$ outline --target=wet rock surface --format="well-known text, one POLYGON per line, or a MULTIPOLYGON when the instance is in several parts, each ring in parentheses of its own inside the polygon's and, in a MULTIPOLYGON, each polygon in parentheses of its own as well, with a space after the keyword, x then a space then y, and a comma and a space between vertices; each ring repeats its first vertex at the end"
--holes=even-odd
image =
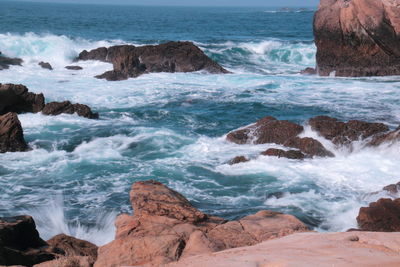
POLYGON ((11 58, 4 55, 0 52, 0 70, 9 69, 10 66, 12 65, 16 65, 21 66, 23 62, 23 60, 18 58, 11 58))
POLYGON ((45 104, 45 100, 43 94, 36 94, 29 92, 27 87, 22 85, 10 84, 0 84, 0 115, 9 112, 14 112, 18 113, 31 112, 36 113, 42 110, 45 104))
POLYGON ((46 62, 39 62, 38 65, 42 67, 44 69, 53 70, 53 68, 50 63, 46 62))
POLYGON ((0 115, 0 153, 11 152, 20 152, 25 151, 29 148, 25 140, 23 134, 23 130, 20 122, 16 113, 11 113, 11 112, 4 115, 0 115))
POLYGON ((96 119, 100 118, 98 113, 93 113, 91 109, 87 105, 79 104, 72 104, 72 103, 68 101, 63 101, 65 102, 51 102, 45 105, 45 106, 41 112, 45 115, 59 115, 64 113, 67 114, 72 114, 77 113, 77 115, 83 117, 91 119, 96 119))

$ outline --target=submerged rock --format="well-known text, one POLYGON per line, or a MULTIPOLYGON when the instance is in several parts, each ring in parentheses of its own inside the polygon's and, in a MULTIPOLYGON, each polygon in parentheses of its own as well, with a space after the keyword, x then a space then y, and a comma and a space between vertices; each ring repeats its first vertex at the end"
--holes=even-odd
POLYGON ((400 182, 396 184, 392 184, 384 187, 382 190, 386 191, 393 195, 395 195, 399 193, 400 191, 400 182))
POLYGON ((50 63, 46 62, 42 62, 44 61, 38 63, 38 65, 42 67, 44 69, 53 70, 52 65, 51 67, 50 63))
POLYGON ((72 70, 82 70, 83 68, 79 66, 66 66, 65 69, 72 70))
POLYGON ((18 216, 20 217, 0 218, 0 265, 20 265, 29 266, 46 261, 53 260, 56 256, 55 254, 47 250, 47 243, 40 238, 33 220, 31 216, 18 216))
POLYGON ((96 119, 100 118, 98 113, 93 113, 91 109, 87 105, 79 104, 72 104, 72 103, 68 101, 63 101, 65 102, 51 102, 45 105, 45 106, 41 112, 45 115, 59 115, 63 113, 68 114, 72 114, 77 113, 79 116, 91 119, 96 119))
POLYGON ((31 112, 36 113, 42 110, 44 106, 45 100, 43 94, 36 94, 29 92, 27 87, 22 85, 10 84, 0 84, 0 115, 9 112, 14 112, 18 113, 31 112))
POLYGON ((394 199, 396 200, 388 199, 381 199, 376 202, 371 203, 368 207, 362 207, 359 212, 357 219, 358 224, 361 230, 367 231, 388 232, 400 232, 400 199, 394 199))
POLYGON ((314 31, 315 41, 317 48, 317 70, 320 75, 327 76, 333 73, 337 76, 351 77, 362 76, 371 76, 400 75, 400 16, 400 6, 397 0, 321 0, 319 8, 315 14, 314 23, 314 31))
POLYGON ((307 67, 306 69, 302 70, 301 70, 300 74, 307 75, 313 75, 317 74, 317 70, 315 68, 307 67))
POLYGON ((21 66, 23 60, 18 58, 11 58, 4 56, 0 51, 0 70, 8 69, 10 65, 16 65, 21 66))
POLYGON ((234 158, 228 163, 231 165, 239 164, 240 163, 244 163, 249 161, 249 159, 248 159, 244 156, 238 156, 234 158))
POLYGON ((309 120, 309 124, 313 130, 317 132, 326 139, 331 140, 333 144, 340 145, 350 145, 353 141, 363 140, 381 133, 387 132, 390 128, 386 125, 381 123, 370 123, 356 120, 352 120, 346 123, 342 122, 337 119, 326 116, 318 116, 309 120))
POLYGON ((117 233, 114 241, 100 248, 98 258, 94 266, 98 267, 144 265, 160 265, 193 255, 218 251, 229 248, 251 245, 270 239, 298 232, 308 231, 307 227, 293 216, 269 211, 262 211, 254 215, 248 216, 237 221, 228 222, 223 219, 205 214, 194 207, 180 194, 158 182, 152 181, 134 183, 130 194, 134 215, 130 216, 126 214, 120 215, 116 221, 117 233))
POLYGON ((274 156, 280 158, 282 157, 290 159, 297 159, 301 160, 305 158, 305 156, 301 151, 295 150, 291 150, 287 151, 279 149, 273 149, 271 148, 260 154, 267 156, 274 156))
POLYGON ((23 130, 20 122, 16 113, 11 113, 11 112, 4 115, 0 116, 0 153, 11 152, 20 152, 25 151, 29 148, 25 141, 23 134, 23 130))
POLYGON ((213 73, 230 73, 208 57, 196 46, 190 42, 168 42, 168 43, 157 45, 150 45, 138 47, 130 45, 113 46, 108 48, 103 47, 88 51, 84 51, 79 54, 77 60, 98 60, 111 63, 113 64, 113 71, 109 71, 101 75, 95 76, 98 78, 104 78, 111 81, 122 80, 132 77, 137 77, 145 73, 162 72, 191 72, 203 70, 213 73))

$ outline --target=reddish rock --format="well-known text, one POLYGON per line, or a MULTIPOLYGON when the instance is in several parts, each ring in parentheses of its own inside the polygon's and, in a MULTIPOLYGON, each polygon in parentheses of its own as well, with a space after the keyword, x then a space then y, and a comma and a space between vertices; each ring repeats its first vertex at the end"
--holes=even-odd
POLYGON ((279 158, 283 157, 291 159, 297 159, 301 160, 305 158, 305 156, 301 151, 295 150, 291 150, 287 151, 279 149, 273 149, 271 148, 260 154, 267 156, 272 156, 279 157, 279 158))
POLYGON ((0 116, 0 153, 11 152, 17 152, 26 151, 28 148, 23 135, 23 130, 20 122, 16 113, 11 113, 11 112, 4 115, 0 116))
POLYGON ((378 134, 383 133, 389 130, 388 126, 384 124, 380 123, 370 123, 361 121, 353 120, 346 123, 330 117, 326 116, 318 116, 309 120, 309 124, 313 130, 317 132, 326 139, 331 140, 334 144, 339 145, 350 145, 352 141, 363 140, 378 134))
POLYGON ((293 216, 266 211, 260 212, 255 215, 246 217, 238 221, 228 222, 220 218, 204 214, 191 205, 182 195, 155 181, 146 181, 133 184, 130 196, 135 215, 131 216, 125 214, 118 217, 116 221, 117 233, 114 241, 100 248, 98 258, 94 266, 101 267, 148 265, 154 265, 158 266, 175 261, 183 257, 222 250, 226 248, 244 246, 258 243, 265 240, 282 236, 296 232, 308 231, 307 227, 293 216))
POLYGON ((170 42, 154 46, 152 45, 137 47, 130 45, 115 46, 108 48, 103 47, 89 51, 84 51, 79 55, 78 60, 97 60, 113 63, 113 71, 109 71, 96 77, 114 81, 126 79, 130 77, 137 77, 145 73, 162 72, 191 72, 203 70, 213 73, 229 73, 227 71, 207 56, 196 46, 190 42, 170 42))
POLYGON ((334 154, 326 149, 320 142, 312 138, 307 137, 303 138, 296 137, 291 139, 290 139, 284 143, 284 146, 300 149, 299 150, 308 156, 315 157, 313 156, 326 157, 334 157, 334 154))
POLYGON ((249 161, 249 159, 248 159, 244 156, 238 156, 234 158, 228 163, 231 165, 239 164, 240 163, 244 163, 249 161))
POLYGON ((79 116, 91 119, 96 119, 99 117, 98 113, 93 113, 91 109, 86 105, 80 104, 72 104, 72 103, 68 101, 63 101, 65 102, 51 102, 45 105, 45 106, 41 112, 45 115, 58 115, 64 113, 68 114, 72 114, 77 113, 79 116))
POLYGON ((43 94, 36 94, 28 92, 28 88, 22 85, 8 84, 0 84, 0 115, 9 112, 14 112, 18 113, 31 112, 36 113, 42 110, 45 102, 43 94))
POLYGON ((227 140, 239 144, 243 144, 250 143, 259 144, 274 143, 283 145, 286 141, 300 134, 304 129, 303 127, 297 124, 287 121, 280 121, 273 117, 268 116, 264 118, 249 126, 232 132, 227 135, 227 140))
POLYGON ((381 199, 376 202, 371 203, 368 207, 364 207, 360 209, 357 219, 360 229, 365 231, 388 232, 400 232, 400 199, 393 200, 389 199, 381 199))
POLYGON ((55 258, 55 254, 46 250, 47 243, 40 238, 33 220, 30 216, 18 216, 20 217, 4 218, 0 218, 0 265, 20 265, 29 266, 46 261, 52 260, 55 258))
POLYGON ((53 70, 53 69, 50 63, 46 62, 39 62, 38 65, 42 67, 44 69, 53 70))
POLYGON ((400 16, 400 7, 398 1, 392 0, 321 0, 319 8, 314 17, 314 31, 315 41, 317 48, 317 70, 320 75, 326 76, 333 72, 338 76, 352 77, 361 76, 371 76, 400 75, 400 16))
POLYGON ((92 264, 96 260, 98 247, 90 242, 78 239, 64 234, 61 234, 54 237, 46 242, 55 249, 63 251, 65 256, 86 256, 92 258, 92 264))

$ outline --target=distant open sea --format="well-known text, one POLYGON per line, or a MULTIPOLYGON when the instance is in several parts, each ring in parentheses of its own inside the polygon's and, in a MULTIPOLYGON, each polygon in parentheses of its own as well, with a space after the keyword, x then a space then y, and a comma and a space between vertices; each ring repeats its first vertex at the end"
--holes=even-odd
POLYGON ((383 196, 367 194, 399 180, 400 147, 362 149, 356 146, 354 151, 338 150, 328 145, 337 157, 298 161, 280 158, 257 156, 260 152, 277 145, 236 145, 225 141, 225 133, 269 115, 303 124, 312 116, 329 115, 343 120, 356 119, 385 123, 393 127, 400 125, 400 77, 362 78, 340 78, 298 75, 301 69, 315 66, 315 48, 312 31, 313 9, 221 8, 108 6, 11 2, 0 1, 0 51, 9 56, 23 58, 24 67, 15 66, 0 72, 0 83, 22 83, 35 93, 43 92, 48 101, 69 100, 91 106, 100 116, 101 120, 90 120, 73 115, 47 117, 40 114, 20 114, 26 140, 34 150, 28 152, 0 154, 0 216, 29 214, 33 216, 44 239, 63 232, 101 245, 114 239, 114 217, 121 212, 132 212, 129 201, 130 186, 136 181, 154 179, 164 183, 183 194, 202 211, 229 219, 237 218, 265 208, 295 215, 313 228, 324 231, 340 231, 355 227, 358 208, 383 196), (209 75, 202 73, 151 74, 119 82, 106 82, 92 77, 113 68, 110 64, 92 61, 80 62, 83 71, 69 71, 65 69, 82 50, 121 44, 158 44, 172 40, 193 40, 207 55, 235 74, 227 75, 209 75), (253 157, 251 162, 230 166, 228 161, 238 155, 253 157), (55 70, 50 72, 39 67, 38 61, 50 62, 55 70), (283 198, 266 198, 274 192, 284 192, 283 198))

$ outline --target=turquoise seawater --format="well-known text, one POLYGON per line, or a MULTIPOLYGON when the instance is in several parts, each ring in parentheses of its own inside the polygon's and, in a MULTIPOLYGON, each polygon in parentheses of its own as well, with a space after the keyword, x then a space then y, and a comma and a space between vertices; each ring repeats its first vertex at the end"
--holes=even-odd
POLYGON ((40 114, 20 114, 26 138, 33 150, 25 153, 0 154, 0 216, 27 214, 34 216, 42 236, 46 238, 62 232, 102 244, 114 239, 114 217, 121 212, 132 212, 129 201, 130 186, 137 180, 155 179, 180 192, 202 211, 229 219, 238 218, 264 208, 294 214, 313 228, 326 231, 341 231, 355 226, 358 208, 383 196, 367 194, 379 190, 385 185, 399 181, 400 146, 363 149, 361 144, 352 151, 337 149, 307 128, 304 135, 315 136, 336 154, 335 158, 297 161, 259 156, 260 152, 277 145, 235 145, 225 141, 226 133, 269 115, 303 124, 312 116, 327 115, 345 120, 354 119, 382 122, 396 128, 400 123, 400 77, 366 78, 344 78, 304 76, 297 73, 304 68, 314 66, 316 49, 313 43, 312 24, 314 10, 294 10, 289 12, 264 8, 206 8, 110 6, 0 2, 0 49, 4 54, 24 58, 24 65, 0 72, 0 83, 22 83, 35 93, 43 92, 48 101, 70 100, 91 106, 100 116, 100 120, 89 120, 73 115, 47 117, 40 114), (65 69, 82 50, 119 44, 156 44, 172 40, 187 40, 195 42, 208 55, 234 73, 229 75, 211 75, 203 73, 151 74, 120 82, 106 82, 92 77, 112 68, 110 64, 92 61, 76 63, 84 67, 83 71, 69 71, 65 69), (253 158, 250 162, 231 166, 228 161, 239 154, 253 158), (52 73, 37 66, 40 60, 50 62, 54 69, 52 73), (274 192, 285 192, 282 198, 266 198, 274 192))

